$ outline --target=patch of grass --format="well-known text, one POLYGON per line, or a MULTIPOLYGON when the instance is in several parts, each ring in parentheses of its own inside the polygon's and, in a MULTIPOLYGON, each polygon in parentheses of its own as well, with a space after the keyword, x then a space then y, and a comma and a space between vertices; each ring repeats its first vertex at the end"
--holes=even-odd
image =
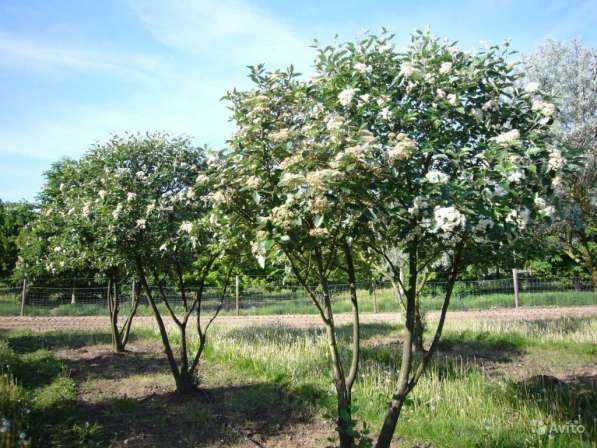
POLYGON ((0 378, 0 419, 5 419, 9 430, 0 433, 0 442, 6 444, 0 446, 48 446, 48 440, 52 441, 51 446, 97 446, 82 444, 62 444, 61 439, 63 435, 73 431, 78 432, 85 423, 81 421, 81 414, 77 408, 75 384, 67 375, 60 361, 44 348, 33 349, 32 344, 28 345, 24 353, 19 354, 12 350, 10 336, 3 335, 0 339, 0 364, 2 371, 0 378))
MULTIPOLYGON (((481 370, 458 360, 442 360, 438 357, 413 393, 399 423, 397 434, 407 440, 430 443, 434 446, 467 447, 472 446, 497 447, 542 446, 547 442, 556 447, 581 446, 589 448, 597 433, 594 423, 597 412, 587 404, 597 402, 597 389, 589 386, 582 389, 566 388, 539 389, 507 375, 491 378, 484 375, 481 370), (586 430, 584 434, 558 433, 548 440, 534 431, 537 420, 565 425, 575 417, 575 412, 581 414, 586 430)), ((323 413, 333 412, 335 400, 332 388, 326 340, 323 331, 280 327, 234 329, 214 328, 206 358, 244 373, 249 377, 280 384, 300 395, 323 413)), ((550 347, 552 357, 569 351, 574 346, 573 356, 590 354, 590 342, 575 342, 588 338, 595 319, 584 322, 559 321, 545 324, 531 323, 518 332, 511 330, 504 334, 490 324, 483 328, 449 330, 444 345, 470 344, 473 350, 513 351, 524 350, 530 352, 550 347)), ((366 324, 363 331, 366 335, 359 377, 353 392, 357 419, 366 421, 375 431, 380 426, 397 380, 399 356, 398 344, 388 345, 386 340, 398 332, 398 328, 379 326, 368 328, 366 324)), ((503 361, 516 363, 516 359, 503 361)))

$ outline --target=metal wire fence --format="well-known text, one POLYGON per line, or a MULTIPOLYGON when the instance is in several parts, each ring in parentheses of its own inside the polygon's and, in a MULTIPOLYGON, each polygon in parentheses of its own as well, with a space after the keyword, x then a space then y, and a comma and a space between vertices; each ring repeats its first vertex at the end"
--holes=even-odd
MULTIPOLYGON (((464 281, 457 282, 454 288, 450 309, 457 310, 504 308, 519 306, 568 306, 597 304, 597 294, 590 280, 579 278, 540 279, 523 276, 505 279, 464 281)), ((101 315, 107 313, 107 286, 66 287, 40 287, 34 286, 0 288, 0 315, 101 315)), ((259 287, 245 287, 239 283, 224 294, 220 288, 204 288, 202 296, 202 312, 211 313, 222 303, 222 314, 256 315, 277 314, 311 314, 317 312, 304 288, 297 286, 270 285, 259 287)), ((393 312, 401 309, 399 288, 388 282, 378 282, 358 285, 358 298, 361 312, 393 312)), ((420 293, 420 305, 423 310, 432 310, 441 308, 447 285, 442 282, 428 282, 420 293)), ((139 294, 138 314, 152 314, 146 295, 133 286, 132 282, 123 282, 119 288, 120 306, 124 313, 130 308, 135 294, 139 294)), ((336 312, 347 312, 351 310, 350 292, 347 284, 335 284, 330 287, 333 307, 336 312)), ((163 292, 169 304, 178 312, 184 311, 184 301, 178 288, 168 287, 163 292)), ((150 291, 159 307, 165 308, 159 288, 153 286, 150 291)), ((192 303, 198 293, 197 288, 187 288, 186 295, 188 304, 192 303)))

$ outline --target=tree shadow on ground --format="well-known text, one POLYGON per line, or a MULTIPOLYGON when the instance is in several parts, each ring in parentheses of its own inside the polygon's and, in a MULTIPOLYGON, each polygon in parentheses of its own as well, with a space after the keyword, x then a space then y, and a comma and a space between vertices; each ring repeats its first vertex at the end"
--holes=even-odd
POLYGON ((520 406, 521 401, 526 401, 531 405, 536 406, 546 415, 550 416, 553 422, 546 421, 536 423, 545 425, 543 436, 547 437, 551 436, 555 438, 562 432, 572 431, 571 426, 566 427, 565 425, 582 425, 584 432, 578 435, 586 440, 593 441, 597 440, 597 373, 577 376, 561 379, 548 375, 536 375, 521 381, 512 381, 509 385, 510 394, 508 394, 514 405, 520 406), (551 422, 561 426, 551 427, 551 422))
POLYGON ((104 379, 111 380, 124 379, 134 375, 143 375, 157 373, 169 373, 169 366, 161 346, 157 344, 146 344, 142 345, 131 346, 131 350, 124 353, 111 353, 111 346, 101 345, 87 347, 60 353, 61 360, 73 379, 78 382, 88 380, 104 379))
MULTIPOLYGON (((92 345, 111 343, 111 335, 109 332, 93 331, 70 331, 55 331, 39 333, 33 332, 28 332, 24 333, 20 332, 15 333, 9 332, 5 332, 1 335, 7 339, 11 348, 17 353, 22 354, 32 352, 41 349, 55 350, 65 348, 70 348, 74 349, 92 345)), ((134 342, 144 338, 143 334, 130 333, 129 342, 134 342)))
POLYGON ((263 439, 287 431, 298 424, 307 423, 313 418, 309 405, 298 395, 292 393, 282 386, 273 384, 259 383, 208 388, 186 396, 180 396, 173 392, 152 394, 137 400, 123 398, 106 400, 98 402, 80 402, 80 410, 89 420, 101 423, 104 438, 109 440, 111 446, 146 447, 228 446, 244 441, 260 447, 263 439))

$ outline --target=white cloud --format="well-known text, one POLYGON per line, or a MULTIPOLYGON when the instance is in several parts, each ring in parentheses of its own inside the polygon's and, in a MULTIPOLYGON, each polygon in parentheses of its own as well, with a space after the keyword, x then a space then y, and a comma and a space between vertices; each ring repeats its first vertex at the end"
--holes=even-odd
POLYGON ((309 47, 309 40, 303 38, 287 23, 266 11, 241 0, 174 0, 166 2, 159 0, 139 0, 132 3, 134 9, 149 32, 159 41, 172 48, 222 62, 238 63, 243 65, 263 62, 277 66, 293 63, 304 69, 311 59, 312 51, 309 47))
POLYGON ((149 79, 157 74, 162 75, 170 70, 163 58, 156 55, 128 52, 104 52, 86 48, 79 48, 63 43, 43 43, 12 34, 0 32, 0 65, 13 69, 20 66, 30 69, 45 72, 56 70, 68 70, 78 72, 101 72, 132 80, 149 79))

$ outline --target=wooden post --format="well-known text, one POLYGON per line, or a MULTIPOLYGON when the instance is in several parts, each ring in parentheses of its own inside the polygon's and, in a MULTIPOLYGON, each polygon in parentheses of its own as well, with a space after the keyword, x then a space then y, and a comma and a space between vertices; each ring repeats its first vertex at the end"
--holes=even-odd
POLYGON ((27 284, 26 279, 24 279, 22 285, 21 301, 20 316, 24 316, 25 304, 26 298, 26 294, 27 284))
POLYGON ((517 269, 513 269, 512 271, 513 277, 514 299, 515 297, 515 306, 517 309, 520 305, 519 285, 518 278, 518 273, 517 269))
POLYGON ((374 313, 378 313, 378 304, 377 295, 376 282, 374 279, 372 282, 372 286, 373 304, 373 309, 374 313))
POLYGON ((235 299, 236 315, 239 316, 240 314, 240 280, 238 275, 236 275, 235 280, 235 299))
POLYGON ((71 291, 71 304, 76 304, 76 290, 75 286, 72 286, 71 291))

